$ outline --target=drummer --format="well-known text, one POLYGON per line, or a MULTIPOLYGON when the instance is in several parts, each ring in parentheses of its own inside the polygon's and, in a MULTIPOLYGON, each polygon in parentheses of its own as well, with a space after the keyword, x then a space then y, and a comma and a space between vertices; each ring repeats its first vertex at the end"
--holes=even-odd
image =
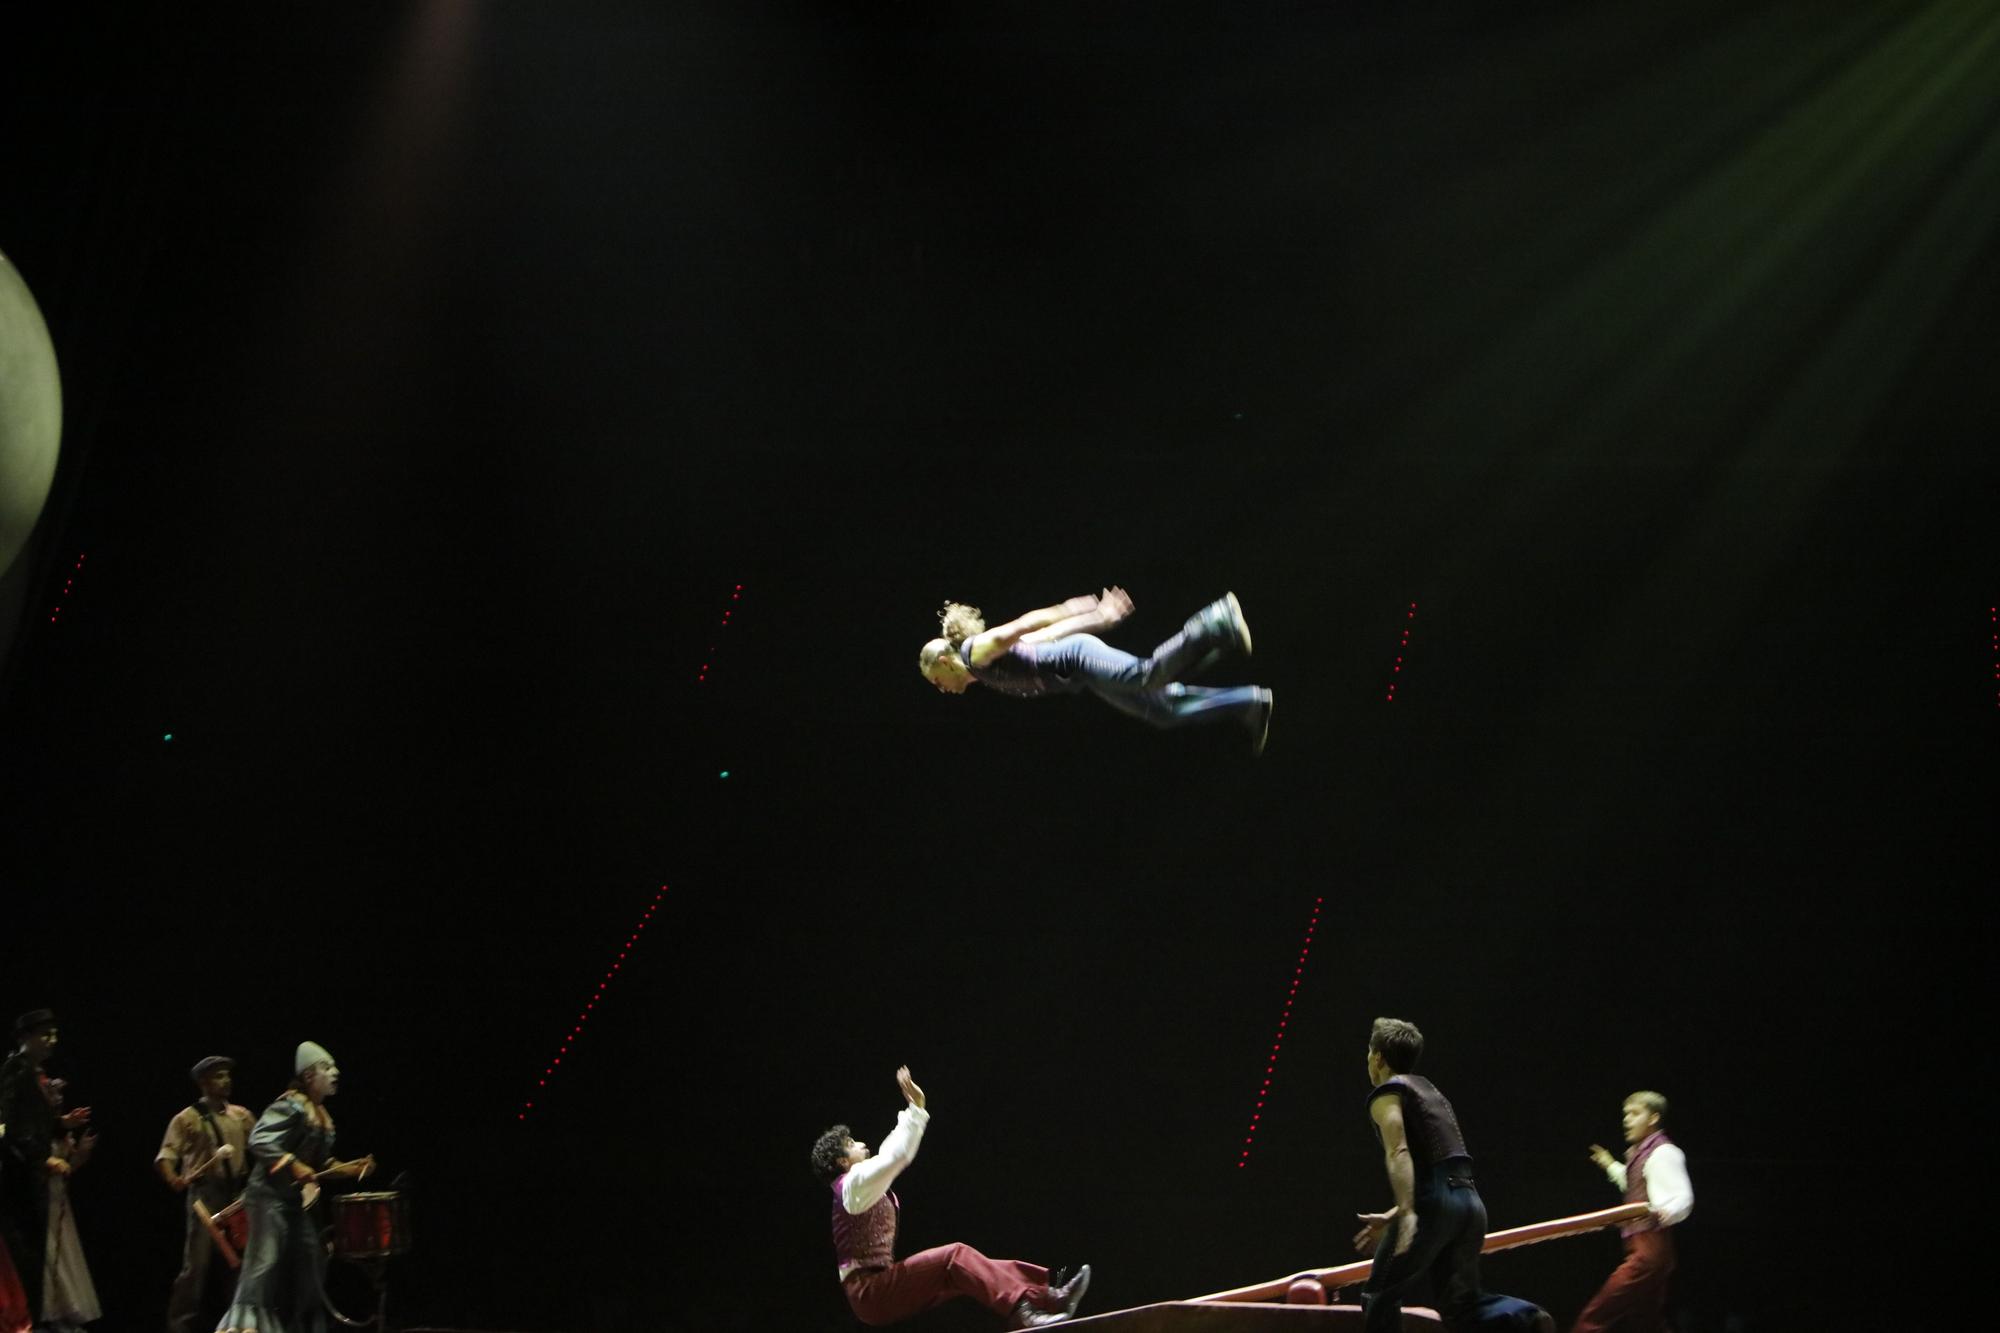
POLYGON ((212 1321, 228 1299, 231 1270, 216 1252, 209 1230, 195 1214, 197 1201, 214 1214, 240 1197, 249 1171, 248 1141, 254 1119, 245 1107, 232 1102, 234 1060, 214 1054, 199 1061, 189 1072, 201 1095, 171 1118, 154 1164, 166 1186, 187 1196, 183 1265, 173 1284, 167 1319, 168 1333, 191 1333, 198 1327, 213 1327, 212 1321))
POLYGON ((306 1191, 324 1181, 365 1178, 375 1165, 372 1156, 344 1163, 333 1156, 334 1124, 324 1102, 337 1091, 340 1072, 330 1052, 314 1041, 299 1044, 294 1061, 296 1075, 288 1089, 262 1113, 248 1139, 251 1169, 244 1199, 250 1222, 249 1242, 233 1303, 217 1327, 219 1333, 281 1329, 288 1333, 323 1333, 326 1318, 320 1294, 326 1254, 305 1214, 306 1191))

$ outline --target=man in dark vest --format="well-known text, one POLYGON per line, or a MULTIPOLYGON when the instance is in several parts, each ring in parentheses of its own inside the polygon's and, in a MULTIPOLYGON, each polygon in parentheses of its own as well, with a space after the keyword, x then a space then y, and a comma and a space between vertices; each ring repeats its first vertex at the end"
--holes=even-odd
POLYGON ((59 1115, 44 1088, 44 1066, 56 1048, 59 1036, 55 1015, 46 1008, 20 1015, 12 1028, 16 1047, 0 1067, 0 1125, 6 1128, 0 1140, 0 1227, 31 1308, 39 1318, 42 1306, 50 1194, 48 1179, 51 1172, 68 1170, 68 1164, 53 1154, 57 1134, 86 1126, 91 1112, 87 1106, 59 1115))
POLYGON ((1620 1228, 1627 1256, 1584 1309, 1573 1326, 1573 1333, 1594 1333, 1615 1328, 1626 1333, 1644 1333, 1665 1329, 1664 1307, 1669 1277, 1675 1265, 1675 1249, 1668 1230, 1690 1215, 1694 1198, 1683 1153, 1660 1128, 1668 1103, 1658 1092, 1638 1091, 1624 1101, 1622 1113, 1624 1136, 1629 1146, 1622 1164, 1600 1145, 1591 1145, 1590 1156, 1623 1192, 1624 1202, 1648 1204, 1649 1214, 1620 1228))
POLYGON ((865 1325, 893 1324, 957 1297, 970 1297, 1022 1329, 1061 1322, 1075 1314, 1090 1281, 1090 1267, 1086 1263, 1052 1286, 1049 1270, 1023 1262, 991 1259, 966 1244, 953 1244, 926 1250, 899 1261, 894 1256, 899 1204, 889 1187, 914 1159, 929 1116, 924 1093, 904 1066, 895 1075, 906 1102, 895 1127, 874 1154, 843 1125, 835 1125, 818 1138, 811 1157, 815 1174, 832 1189, 832 1231, 843 1291, 854 1314, 865 1325))
POLYGON ((1373 1268, 1362 1293, 1365 1333, 1390 1333, 1401 1328, 1402 1306, 1427 1294, 1450 1328, 1554 1330, 1553 1319, 1532 1303, 1481 1291, 1479 1261, 1488 1215, 1473 1178, 1473 1163, 1451 1104, 1429 1080, 1413 1073, 1423 1051, 1423 1036, 1413 1023, 1378 1017, 1371 1030, 1367 1058, 1371 1090, 1367 1108, 1383 1152, 1396 1207, 1384 1213, 1359 1215, 1364 1226, 1354 1239, 1360 1253, 1373 1252, 1373 1268))

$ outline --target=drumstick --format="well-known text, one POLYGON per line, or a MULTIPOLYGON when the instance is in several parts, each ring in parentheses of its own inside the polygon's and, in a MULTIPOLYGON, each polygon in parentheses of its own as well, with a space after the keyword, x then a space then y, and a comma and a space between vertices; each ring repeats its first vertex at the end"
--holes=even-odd
POLYGON ((209 1232, 213 1243, 230 1268, 240 1268, 241 1259, 218 1223, 242 1206, 242 1199, 237 1200, 219 1212, 211 1214, 204 1204, 198 1199, 193 1202, 193 1208, 198 1218, 209 1232))
POLYGON ((184 1178, 184 1182, 190 1184, 210 1169, 217 1162, 234 1156, 235 1151, 233 1145, 223 1144, 214 1153, 193 1171, 184 1178))

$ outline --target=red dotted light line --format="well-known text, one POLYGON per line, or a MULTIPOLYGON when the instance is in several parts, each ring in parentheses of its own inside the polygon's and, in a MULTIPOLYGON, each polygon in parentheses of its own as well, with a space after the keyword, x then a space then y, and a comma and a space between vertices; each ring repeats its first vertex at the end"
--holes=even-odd
POLYGON ((1396 702, 1397 678, 1403 669, 1404 655, 1407 651, 1411 629, 1409 622, 1415 619, 1417 604, 1413 601, 1409 606, 1398 647, 1398 654, 1395 658, 1392 668, 1392 679, 1388 686, 1386 700, 1391 703, 1396 702))
POLYGON ((719 646, 731 623, 736 603, 740 601, 744 585, 736 584, 729 598, 731 605, 724 610, 715 642, 708 644, 708 659, 701 664, 696 683, 704 683, 713 663, 718 657, 719 646))
POLYGON ((1323 897, 1316 897, 1315 902, 1290 984, 1255 1104, 1238 1162, 1239 1169, 1246 1167, 1265 1106, 1270 1095, 1274 1075, 1303 973, 1323 904, 1323 897))
POLYGON ((86 554, 80 552, 74 563, 72 571, 65 581, 49 617, 50 624, 57 623, 75 583, 84 565, 86 554))
MULTIPOLYGON (((668 886, 662 885, 632 932, 619 950, 610 968, 603 976, 556 1053, 537 1082, 538 1089, 545 1088, 577 1040, 597 1004, 631 952, 668 890, 668 886)), ((531 1099, 524 1102, 517 1119, 524 1122, 537 1103, 531 1099)))

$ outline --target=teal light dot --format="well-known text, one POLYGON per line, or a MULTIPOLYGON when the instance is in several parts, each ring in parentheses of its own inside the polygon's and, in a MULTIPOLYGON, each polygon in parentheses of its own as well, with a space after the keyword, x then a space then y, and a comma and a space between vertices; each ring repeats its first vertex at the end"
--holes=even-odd
POLYGON ((726 779, 730 777, 730 770, 722 770, 719 774, 719 778, 726 779))
POLYGON ((165 733, 163 736, 163 742, 171 742, 174 738, 173 733, 165 733))

